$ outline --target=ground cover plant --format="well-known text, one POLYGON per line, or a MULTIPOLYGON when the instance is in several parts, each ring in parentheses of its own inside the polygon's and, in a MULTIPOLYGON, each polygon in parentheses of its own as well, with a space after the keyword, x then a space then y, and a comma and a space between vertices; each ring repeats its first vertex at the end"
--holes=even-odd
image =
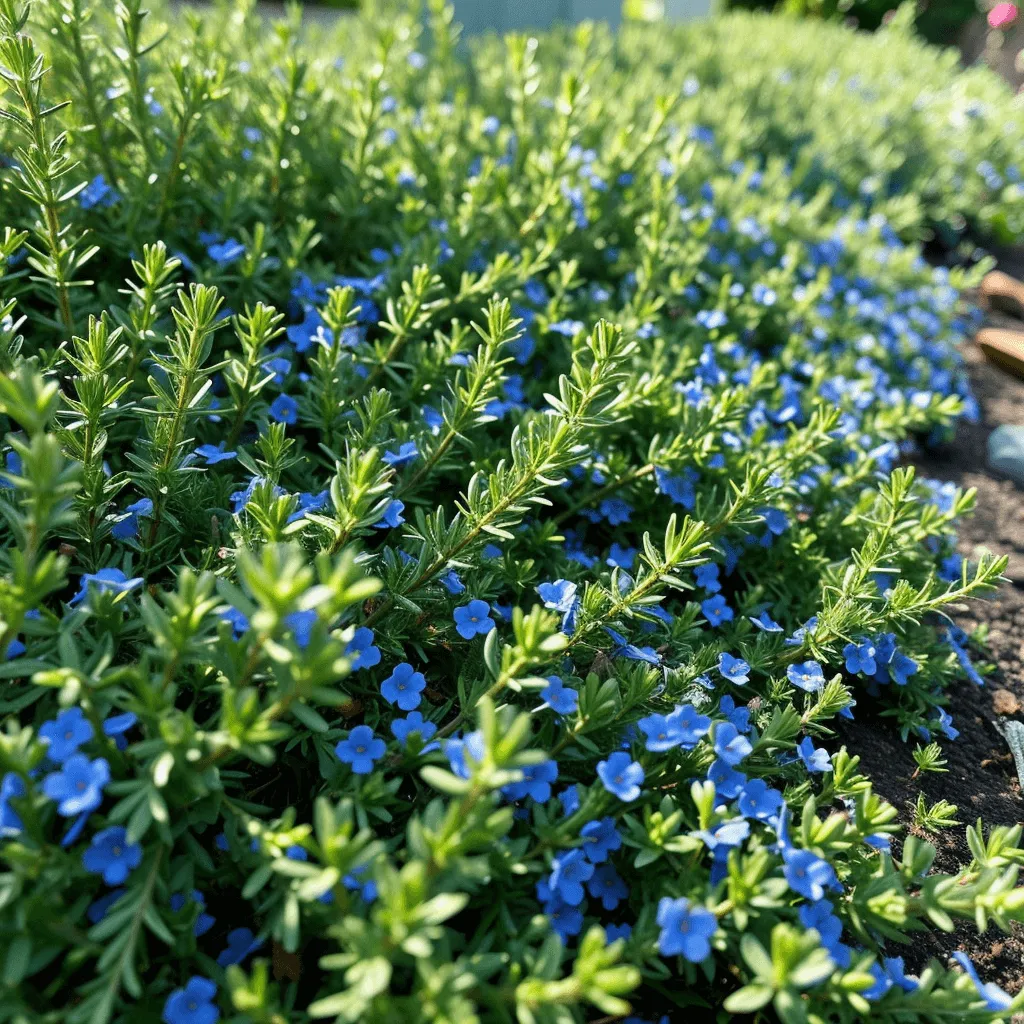
MULTIPOLYGON (((860 42, 862 103, 847 123, 828 105, 796 127, 771 88, 754 112, 748 78, 726 81, 725 60, 687 30, 634 27, 617 42, 591 27, 534 40, 482 41, 464 55, 448 10, 434 3, 426 22, 401 11, 305 39, 297 15, 268 26, 244 4, 179 18, 167 33, 138 3, 0 3, 3 84, 0 405, 4 418, 0 856, 0 1017, 13 1021, 579 1021, 760 1013, 786 1020, 998 1020, 1019 1004, 970 965, 905 960, 915 932, 1008 927, 1024 917, 1018 828, 970 826, 971 861, 955 877, 932 873, 933 847, 902 830, 834 732, 839 715, 875 717, 913 742, 921 771, 941 770, 949 688, 983 684, 984 663, 950 615, 997 583, 1003 560, 961 561, 954 534, 973 497, 899 466, 902 448, 947 434, 976 411, 954 344, 972 321, 958 294, 972 274, 931 268, 915 240, 976 210, 1010 230, 1017 193, 984 179, 943 187, 984 159, 1009 183, 1010 97, 984 72, 965 77, 904 36, 860 42), (916 62, 929 85, 921 108, 899 120, 888 85, 916 62), (839 154, 837 140, 872 123, 872 108, 891 138, 839 154), (957 153, 942 128, 964 114, 957 153)), ((785 53, 806 84, 828 60, 845 69, 851 35, 815 25, 785 53)), ((771 22, 737 17, 711 30, 720 38, 771 39, 771 22)), ((921 828, 947 827, 955 808, 920 804, 921 828)))

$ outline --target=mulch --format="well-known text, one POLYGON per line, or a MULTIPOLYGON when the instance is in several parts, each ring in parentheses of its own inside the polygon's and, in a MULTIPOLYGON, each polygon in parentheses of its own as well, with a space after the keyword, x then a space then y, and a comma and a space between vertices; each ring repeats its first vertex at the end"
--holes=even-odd
MULTIPOLYGON (((988 659, 996 668, 982 688, 965 679, 951 694, 951 713, 961 736, 955 741, 942 740, 948 771, 914 776, 913 741, 905 744, 887 718, 850 722, 841 737, 851 751, 860 755, 862 769, 874 780, 876 791, 900 810, 903 825, 938 848, 934 870, 952 874, 971 860, 964 833, 980 816, 987 827, 1024 823, 1024 798, 1008 746, 993 724, 1002 715, 1024 720, 1024 489, 986 470, 986 438, 1000 423, 1024 424, 1024 384, 989 364, 972 343, 963 352, 982 411, 982 423, 961 425, 953 443, 922 454, 914 460, 921 475, 977 489, 976 512, 960 524, 960 553, 974 559, 983 550, 1009 556, 1008 583, 991 599, 972 602, 967 611, 956 616, 957 623, 968 632, 986 624, 988 659), (921 790, 930 804, 942 798, 957 805, 959 826, 934 834, 914 828, 912 809, 921 790)), ((1024 987, 1024 927, 1016 927, 1010 936, 992 926, 980 936, 972 924, 964 924, 953 935, 925 932, 908 948, 891 950, 918 970, 933 957, 945 963, 952 951, 963 950, 974 960, 983 979, 997 983, 1012 994, 1024 987)), ((1023 326, 995 313, 988 320, 994 326, 1023 326)), ((1023 267, 1018 265, 1005 268, 1019 276, 1023 267)))

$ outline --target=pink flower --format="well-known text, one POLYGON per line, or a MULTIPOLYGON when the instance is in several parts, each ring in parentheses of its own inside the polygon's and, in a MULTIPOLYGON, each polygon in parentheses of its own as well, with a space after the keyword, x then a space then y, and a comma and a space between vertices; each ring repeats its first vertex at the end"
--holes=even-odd
POLYGON ((990 27, 994 29, 999 29, 1010 25, 1015 21, 1019 13, 1018 8, 1014 3, 1004 2, 998 4, 990 10, 987 21, 990 27))

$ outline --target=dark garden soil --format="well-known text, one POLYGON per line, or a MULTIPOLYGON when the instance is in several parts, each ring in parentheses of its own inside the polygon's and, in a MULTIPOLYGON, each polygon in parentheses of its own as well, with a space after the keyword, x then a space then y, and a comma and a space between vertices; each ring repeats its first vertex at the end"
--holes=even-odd
MULTIPOLYGON (((850 723, 841 736, 851 751, 860 754, 862 769, 874 780, 876 790, 900 810, 903 824, 938 848, 935 870, 952 873, 971 860, 964 836, 965 827, 983 817, 986 827, 1024 823, 1024 798, 1007 744, 993 724, 1002 717, 1024 718, 1024 489, 985 470, 987 439, 993 429, 1003 423, 1024 424, 1024 384, 990 365, 972 344, 964 352, 982 412, 982 423, 961 425, 953 444, 925 453, 915 460, 921 475, 955 482, 958 486, 977 489, 976 514, 961 523, 961 553, 974 558, 982 549, 1009 556, 1008 583, 991 599, 975 602, 954 617, 968 633, 982 623, 988 627, 988 659, 996 668, 982 688, 965 679, 951 694, 951 713, 961 736, 955 741, 942 741, 948 772, 926 774, 914 779, 913 742, 904 744, 895 729, 877 718, 850 723), (960 826, 933 834, 914 828, 912 808, 921 790, 930 804, 942 798, 957 805, 960 826)), ((933 932, 918 936, 906 951, 893 949, 919 970, 933 956, 944 963, 954 950, 965 950, 977 964, 982 977, 1014 993, 1024 987, 1024 927, 1006 937, 993 926, 982 936, 970 924, 949 935, 933 932)), ((1024 326, 995 314, 989 319, 994 326, 1024 326)), ((1018 276, 1024 264, 1005 268, 1018 276)))

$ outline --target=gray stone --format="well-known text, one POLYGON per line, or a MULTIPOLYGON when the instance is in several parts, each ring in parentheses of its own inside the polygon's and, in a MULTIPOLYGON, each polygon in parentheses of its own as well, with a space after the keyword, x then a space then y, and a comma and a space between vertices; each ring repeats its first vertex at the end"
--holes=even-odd
POLYGON ((1024 426, 1002 425, 991 434, 988 440, 988 464, 990 468, 1009 477, 1019 484, 1024 485, 1024 426))

